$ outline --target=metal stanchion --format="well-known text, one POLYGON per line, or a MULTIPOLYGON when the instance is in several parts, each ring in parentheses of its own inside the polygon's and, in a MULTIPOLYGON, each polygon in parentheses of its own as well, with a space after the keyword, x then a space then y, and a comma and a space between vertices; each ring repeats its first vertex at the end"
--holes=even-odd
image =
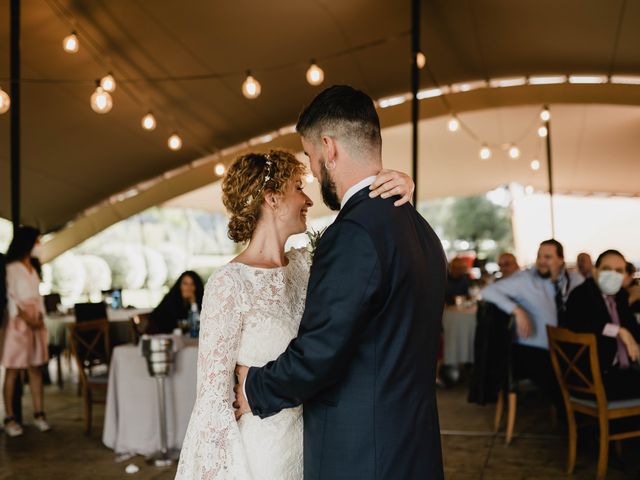
POLYGON ((147 361, 148 370, 150 375, 156 379, 159 407, 160 437, 161 445, 160 450, 146 459, 147 463, 159 467, 164 467, 173 464, 179 457, 179 450, 168 449, 167 431, 165 388, 165 378, 169 375, 173 361, 173 339, 166 337, 142 337, 142 343, 143 353, 147 361))

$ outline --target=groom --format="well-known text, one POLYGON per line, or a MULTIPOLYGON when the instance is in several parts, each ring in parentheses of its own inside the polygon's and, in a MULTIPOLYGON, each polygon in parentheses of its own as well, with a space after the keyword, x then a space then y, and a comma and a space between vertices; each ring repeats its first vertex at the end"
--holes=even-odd
POLYGON ((304 480, 371 479, 443 479, 439 425, 435 391, 435 369, 443 306, 446 263, 439 239, 424 219, 408 204, 395 209, 393 199, 369 198, 369 188, 376 174, 382 169, 380 124, 373 102, 366 94, 347 86, 333 86, 321 92, 301 114, 297 126, 314 175, 320 182, 324 201, 330 208, 341 211, 320 240, 313 258, 305 310, 297 336, 282 355, 262 368, 237 367, 240 386, 236 388, 238 415, 250 411, 263 418, 304 403, 304 480))

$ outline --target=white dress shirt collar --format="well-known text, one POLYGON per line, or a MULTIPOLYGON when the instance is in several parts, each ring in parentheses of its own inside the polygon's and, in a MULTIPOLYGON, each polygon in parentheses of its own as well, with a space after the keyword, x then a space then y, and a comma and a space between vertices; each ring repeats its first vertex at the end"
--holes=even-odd
POLYGON ((363 189, 372 185, 376 178, 376 176, 371 176, 362 180, 348 189, 345 193, 342 199, 341 204, 341 210, 345 206, 348 201, 359 191, 363 189))

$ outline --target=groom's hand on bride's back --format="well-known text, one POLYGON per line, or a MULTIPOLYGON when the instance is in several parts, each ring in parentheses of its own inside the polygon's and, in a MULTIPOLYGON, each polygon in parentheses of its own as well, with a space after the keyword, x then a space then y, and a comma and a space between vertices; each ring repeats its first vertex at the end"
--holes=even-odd
POLYGON ((399 196, 402 197, 393 204, 397 207, 403 205, 411 201, 413 193, 415 189, 415 185, 412 179, 404 173, 393 170, 381 170, 376 177, 375 181, 370 187, 370 198, 374 198, 379 196, 383 198, 387 198, 393 196, 399 196))
POLYGON ((238 381, 234 387, 234 391, 236 400, 232 403, 235 410, 235 416, 237 421, 244 413, 250 413, 251 409, 245 396, 244 391, 244 385, 248 372, 249 368, 241 365, 237 365, 235 371, 236 376, 238 381))

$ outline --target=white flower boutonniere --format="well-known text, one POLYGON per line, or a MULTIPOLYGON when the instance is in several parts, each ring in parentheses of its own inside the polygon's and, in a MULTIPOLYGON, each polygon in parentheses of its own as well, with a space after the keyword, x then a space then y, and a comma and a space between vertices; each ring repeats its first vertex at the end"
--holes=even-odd
POLYGON ((306 233, 309 238, 309 243, 307 247, 310 254, 311 261, 313 261, 318 244, 327 227, 326 227, 319 231, 312 230, 307 232, 306 233))

